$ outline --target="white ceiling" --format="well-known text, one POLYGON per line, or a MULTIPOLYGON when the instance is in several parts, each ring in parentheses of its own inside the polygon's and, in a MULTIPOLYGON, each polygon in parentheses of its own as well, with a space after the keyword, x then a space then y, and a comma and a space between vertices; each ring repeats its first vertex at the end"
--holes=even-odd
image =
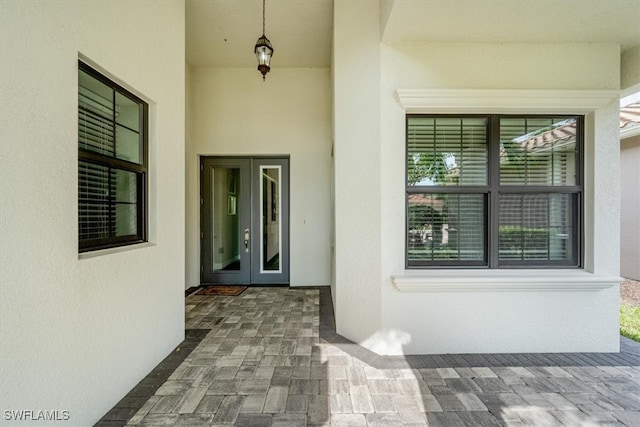
MULTIPOLYGON (((453 42, 531 43, 613 42, 621 44, 623 50, 640 43, 640 0, 381 0, 382 40, 387 43, 402 41, 453 42)), ((256 65, 253 47, 262 32, 262 0, 186 0, 186 39, 187 63, 197 66, 230 67, 252 67, 256 65)), ((274 46, 273 67, 330 67, 333 12, 333 0, 266 0, 266 34, 274 46)), ((366 2, 379 0, 345 0, 366 2)))
MULTIPOLYGON (((189 64, 199 66, 228 67, 258 67, 253 50, 256 41, 262 34, 262 0, 186 0, 186 59, 189 64)), ((266 0, 266 34, 274 48, 272 67, 329 67, 331 58, 331 50, 333 11, 333 0, 266 0)))
POLYGON ((404 40, 415 40, 435 42, 545 43, 558 43, 609 42, 620 43, 624 49, 640 43, 640 0, 416 0, 394 0, 383 33, 384 42, 394 42, 404 40))

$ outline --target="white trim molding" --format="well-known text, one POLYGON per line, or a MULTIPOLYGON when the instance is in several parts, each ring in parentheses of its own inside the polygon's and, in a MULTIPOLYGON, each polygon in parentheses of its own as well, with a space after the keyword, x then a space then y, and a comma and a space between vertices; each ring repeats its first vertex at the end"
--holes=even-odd
POLYGON ((119 253, 128 252, 132 250, 155 247, 158 245, 153 242, 142 242, 133 244, 99 250, 95 250, 88 252, 78 253, 78 259, 81 260, 89 259, 97 257, 111 255, 119 253))
POLYGON ((604 107, 613 101, 619 99, 619 91, 613 90, 510 90, 459 89, 397 89, 394 95, 400 106, 409 113, 445 113, 449 112, 464 113, 587 113, 604 107))
POLYGON ((623 279, 617 276, 598 275, 582 270, 441 270, 423 271, 407 271, 403 274, 392 276, 392 282, 397 289, 402 292, 485 292, 490 291, 543 292, 573 292, 596 291, 610 288, 620 283, 623 279))
POLYGON ((620 133, 620 138, 621 140, 633 137, 640 135, 640 125, 636 125, 638 126, 630 126, 627 128, 621 128, 620 133))

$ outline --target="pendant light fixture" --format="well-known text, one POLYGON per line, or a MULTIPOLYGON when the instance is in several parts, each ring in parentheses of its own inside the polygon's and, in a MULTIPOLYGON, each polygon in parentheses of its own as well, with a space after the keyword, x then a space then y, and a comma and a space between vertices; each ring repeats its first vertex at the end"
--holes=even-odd
POLYGON ((265 35, 265 0, 263 0, 263 34, 257 41, 254 48, 254 52, 256 55, 258 62, 258 71, 260 71, 263 77, 263 81, 265 80, 265 76, 270 70, 270 61, 274 51, 271 44, 269 40, 265 35))

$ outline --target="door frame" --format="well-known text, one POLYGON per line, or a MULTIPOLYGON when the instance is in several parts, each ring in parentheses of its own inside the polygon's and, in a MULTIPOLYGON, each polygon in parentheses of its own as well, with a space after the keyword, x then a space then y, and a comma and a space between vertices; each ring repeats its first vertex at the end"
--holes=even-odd
POLYGON ((290 282, 290 175, 289 171, 290 155, 249 156, 245 155, 233 156, 211 156, 199 155, 200 169, 200 284, 236 284, 270 286, 288 286, 290 282), (240 254, 240 270, 213 270, 213 228, 212 221, 211 172, 206 169, 215 167, 236 168, 240 170, 239 188, 244 190, 238 196, 238 246, 240 254), (263 192, 263 184, 262 169, 271 166, 280 170, 278 213, 280 221, 280 252, 279 257, 280 269, 276 272, 264 271, 261 258, 263 239, 260 234, 263 229, 263 192), (244 251, 244 232, 246 228, 250 229, 249 252, 244 251))

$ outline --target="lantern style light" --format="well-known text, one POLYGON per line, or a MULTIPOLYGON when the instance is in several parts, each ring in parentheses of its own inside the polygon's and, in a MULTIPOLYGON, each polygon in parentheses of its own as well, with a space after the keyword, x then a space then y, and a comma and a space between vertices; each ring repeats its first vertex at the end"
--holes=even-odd
POLYGON ((265 0, 263 0, 263 34, 257 41, 254 48, 254 52, 258 61, 258 65, 257 69, 261 72, 264 82, 266 74, 270 71, 270 61, 273 54, 274 50, 269 39, 265 35, 265 0))

